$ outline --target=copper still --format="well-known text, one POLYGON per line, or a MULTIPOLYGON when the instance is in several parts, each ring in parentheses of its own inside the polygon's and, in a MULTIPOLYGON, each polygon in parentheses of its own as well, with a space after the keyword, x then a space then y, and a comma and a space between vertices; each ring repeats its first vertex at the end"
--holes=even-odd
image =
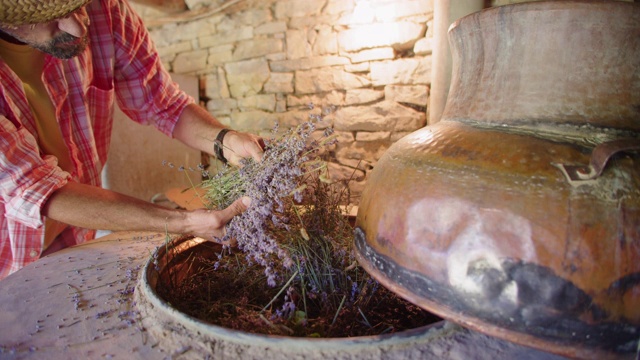
POLYGON ((458 19, 448 31, 454 60, 451 88, 442 119, 401 139, 384 154, 370 175, 357 214, 355 244, 360 263, 385 286, 429 311, 468 327, 510 341, 567 356, 583 358, 635 357, 640 339, 640 133, 640 3, 600 1, 555 1, 524 3, 492 8, 458 19))

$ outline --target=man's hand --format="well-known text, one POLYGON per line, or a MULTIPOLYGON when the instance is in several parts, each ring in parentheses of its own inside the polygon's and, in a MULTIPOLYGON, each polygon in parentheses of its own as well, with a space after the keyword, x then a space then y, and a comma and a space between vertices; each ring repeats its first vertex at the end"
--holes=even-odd
POLYGON ((264 142, 262 138, 252 134, 234 131, 230 131, 225 136, 223 142, 223 154, 229 163, 238 166, 240 165, 240 161, 244 158, 252 158, 256 161, 261 161, 264 150, 264 142))
POLYGON ((188 227, 186 233, 208 240, 218 242, 226 233, 225 225, 235 216, 240 215, 250 207, 251 199, 247 197, 242 197, 225 209, 219 211, 200 209, 189 212, 187 218, 188 227))

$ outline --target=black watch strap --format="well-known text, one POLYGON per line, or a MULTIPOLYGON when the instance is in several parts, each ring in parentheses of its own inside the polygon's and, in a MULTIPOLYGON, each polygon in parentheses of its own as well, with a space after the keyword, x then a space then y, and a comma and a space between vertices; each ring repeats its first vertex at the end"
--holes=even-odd
POLYGON ((214 153, 217 159, 220 161, 225 164, 229 161, 224 157, 223 148, 223 140, 226 134, 230 131, 232 130, 225 128, 218 133, 218 134, 215 141, 214 142, 214 153))

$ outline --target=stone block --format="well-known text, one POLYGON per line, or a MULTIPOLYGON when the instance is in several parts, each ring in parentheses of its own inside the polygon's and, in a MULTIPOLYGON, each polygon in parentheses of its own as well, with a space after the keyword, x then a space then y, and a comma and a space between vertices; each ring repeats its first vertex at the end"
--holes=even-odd
POLYGON ((223 125, 229 127, 231 127, 231 118, 228 116, 216 116, 216 115, 212 113, 213 116, 223 125))
POLYGON ((210 5, 211 0, 184 0, 185 5, 186 5, 189 10, 193 10, 202 8, 202 7, 210 5))
POLYGON ((384 4, 375 5, 375 20, 381 22, 390 22, 417 15, 433 14, 434 7, 433 0, 395 0, 392 2, 388 2, 384 4))
POLYGON ((286 51, 288 59, 294 59, 307 58, 311 56, 311 47, 307 39, 307 32, 303 30, 288 30, 286 33, 286 51))
POLYGON ((293 93, 294 91, 293 79, 294 77, 293 73, 281 73, 271 72, 270 77, 264 86, 264 92, 269 93, 293 93))
POLYGON ((317 31, 317 35, 313 41, 312 52, 314 56, 331 55, 338 53, 338 48, 337 33, 333 32, 332 27, 328 26, 322 26, 317 31))
POLYGON ((332 15, 340 14, 351 11, 355 8, 355 0, 329 0, 326 6, 323 10, 323 13, 328 14, 334 14, 332 15))
POLYGON ((162 66, 170 72, 174 72, 173 70, 172 63, 175 57, 175 55, 173 58, 169 57, 162 61, 162 66))
POLYGON ((342 107, 336 111, 334 123, 336 130, 345 131, 391 132, 396 131, 412 131, 422 126, 419 125, 426 121, 426 114, 411 109, 394 102, 387 101, 383 101, 371 105, 361 106, 342 107), (406 130, 411 127, 413 130, 406 130))
POLYGON ((259 6, 252 6, 246 10, 235 14, 229 20, 234 24, 239 24, 256 27, 261 25, 272 21, 273 19, 272 13, 270 9, 259 6))
MULTIPOLYGON (((286 129, 294 127, 302 123, 309 121, 311 115, 315 114, 317 115, 321 113, 321 109, 292 109, 294 110, 289 110, 283 113, 279 113, 278 115, 280 127, 282 129, 286 129)), ((316 129, 324 129, 332 125, 331 117, 324 117, 322 120, 316 123, 316 129)))
POLYGON ((194 48, 191 41, 181 41, 183 42, 174 43, 164 47, 157 47, 157 51, 161 58, 164 59, 170 56, 174 56, 180 53, 192 51, 194 48))
POLYGON ((338 37, 339 46, 341 51, 354 52, 366 49, 380 47, 392 47, 397 50, 405 50, 412 49, 415 42, 420 38, 424 37, 427 25, 403 21, 401 22, 362 25, 339 32, 338 37))
POLYGON ((224 65, 231 94, 235 99, 257 94, 262 90, 264 83, 270 78, 270 73, 268 65, 266 61, 262 59, 255 60, 251 60, 228 63, 224 65))
POLYGON ((315 68, 326 67, 330 67, 338 65, 345 65, 349 64, 349 59, 345 57, 337 56, 320 56, 316 57, 308 58, 308 65, 309 69, 315 68))
POLYGON ((382 155, 387 151, 391 143, 387 142, 354 142, 344 146, 338 146, 335 153, 337 159, 344 160, 367 160, 373 163, 379 160, 382 155))
POLYGON ((308 17, 319 14, 322 9, 326 4, 326 0, 316 0, 312 1, 306 0, 281 0, 276 3, 275 8, 275 15, 276 19, 283 19, 297 17, 308 17))
POLYGON ((381 100, 385 98, 385 92, 380 90, 370 89, 355 89, 346 91, 345 105, 357 105, 369 103, 374 102, 381 100))
POLYGON ((270 64, 271 71, 278 72, 289 72, 299 70, 306 70, 323 67, 329 67, 339 65, 344 65, 349 64, 349 59, 345 57, 335 56, 320 56, 318 57, 306 58, 294 60, 272 61, 270 64))
POLYGON ((349 64, 344 66, 345 71, 354 73, 363 72, 369 72, 370 68, 370 66, 369 62, 363 62, 361 63, 353 64, 349 64))
POLYGON ((254 35, 252 26, 245 26, 223 33, 221 33, 208 36, 204 36, 199 38, 200 48, 207 48, 221 45, 226 44, 234 43, 239 41, 252 39, 254 35))
POLYGON ((238 107, 240 111, 262 110, 271 112, 275 112, 276 102, 276 98, 274 94, 263 94, 259 95, 256 95, 243 98, 238 100, 238 107))
POLYGON ((391 47, 380 47, 382 48, 368 49, 362 50, 358 52, 352 53, 342 53, 343 56, 347 56, 354 64, 365 62, 374 61, 391 60, 395 58, 395 50, 391 47))
POLYGON ((352 142, 356 140, 355 139, 354 132, 346 131, 339 131, 335 130, 334 133, 339 144, 340 143, 347 144, 352 142))
POLYGON ((340 69, 332 68, 323 68, 304 71, 296 71, 295 76, 296 77, 295 90, 297 94, 306 94, 336 90, 343 90, 359 88, 370 86, 371 82, 366 77, 350 73, 340 69))
POLYGON ((283 41, 279 39, 268 38, 266 39, 254 39, 241 41, 237 43, 232 56, 233 61, 243 60, 260 57, 269 54, 283 52, 283 41))
POLYGON ((276 113, 280 113, 285 112, 287 111, 286 100, 287 99, 277 99, 276 102, 276 110, 275 108, 276 113))
POLYGON ((223 68, 219 68, 213 72, 206 75, 202 78, 202 86, 204 89, 204 97, 211 99, 218 99, 229 98, 230 96, 227 83, 225 74, 223 68))
POLYGON ((270 54, 267 54, 264 58, 270 62, 277 62, 286 60, 286 53, 282 52, 278 53, 270 54))
POLYGON ((351 180, 351 182, 356 181, 363 181, 366 174, 365 170, 332 162, 328 162, 327 165, 329 174, 331 179, 335 181, 347 181, 351 180))
POLYGON ((400 132, 412 132, 417 130, 426 126, 426 113, 419 112, 417 111, 413 111, 413 116, 399 117, 396 120, 396 124, 394 130, 400 132))
POLYGON ((336 130, 345 131, 392 131, 395 124, 396 123, 391 121, 377 111, 376 110, 380 106, 356 106, 352 107, 346 107, 338 109, 335 120, 335 126, 336 130))
POLYGON ((211 21, 207 18, 188 22, 180 23, 173 32, 170 33, 172 39, 177 40, 191 40, 196 39, 203 36, 208 36, 212 35, 216 33, 216 22, 211 21))
POLYGON ((231 119, 230 126, 237 130, 244 131, 248 131, 253 133, 264 132, 272 130, 275 125, 278 121, 278 115, 270 112, 255 110, 256 111, 238 112, 233 112, 230 117, 231 119))
POLYGON ((278 21, 276 22, 270 22, 257 26, 254 30, 254 34, 259 35, 271 34, 278 33, 282 33, 286 32, 287 28, 286 22, 282 21, 278 21))
POLYGON ((433 46, 433 40, 434 39, 425 37, 426 38, 419 39, 414 45, 414 47, 413 52, 417 55, 428 55, 432 54, 433 46))
POLYGON ((160 27, 155 28, 149 30, 149 34, 153 40, 156 47, 165 47, 171 44, 180 41, 172 35, 177 32, 177 24, 167 24, 160 27))
POLYGON ((370 1, 358 1, 351 15, 350 13, 348 24, 352 26, 355 25, 371 24, 374 23, 375 17, 375 8, 380 4, 374 4, 370 1))
POLYGON ((288 25, 288 29, 294 29, 303 30, 310 29, 330 24, 336 24, 340 16, 334 15, 325 15, 321 14, 316 16, 294 17, 289 20, 288 25))
POLYGON ((180 73, 190 73, 195 72, 206 69, 207 65, 207 60, 208 50, 197 50, 195 51, 184 52, 177 55, 172 64, 173 72, 180 73))
POLYGON ((402 103, 406 103, 426 107, 428 104, 429 87, 426 85, 387 85, 384 89, 385 99, 391 101, 402 103))
POLYGON ((208 63, 209 67, 222 65, 228 62, 233 61, 233 44, 228 44, 209 48, 208 63))
POLYGON ((330 92, 315 94, 297 96, 299 95, 287 95, 287 101, 288 107, 306 107, 310 105, 323 107, 330 106, 336 106, 338 107, 344 105, 345 97, 345 93, 342 91, 328 91, 330 92))
POLYGON ((237 100, 228 98, 226 99, 214 99, 207 101, 206 107, 208 111, 217 116, 225 115, 229 115, 232 111, 237 110, 237 100))
POLYGON ((405 84, 409 85, 416 84, 430 84, 431 80, 431 57, 407 58, 392 61, 372 62, 370 74, 372 82, 374 86, 394 84, 405 84))
POLYGON ((361 131, 357 132, 356 137, 355 136, 356 141, 388 141, 390 138, 391 132, 368 132, 361 131))

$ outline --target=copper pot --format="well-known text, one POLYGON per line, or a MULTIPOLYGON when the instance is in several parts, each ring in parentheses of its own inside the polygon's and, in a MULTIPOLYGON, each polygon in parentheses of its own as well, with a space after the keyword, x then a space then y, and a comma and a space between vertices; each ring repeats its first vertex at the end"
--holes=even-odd
POLYGON ((405 298, 441 316, 488 334, 567 356, 587 358, 634 356, 640 337, 640 121, 640 3, 583 1, 528 2, 488 9, 460 19, 452 25, 449 34, 454 59, 452 84, 442 120, 408 135, 391 147, 378 162, 366 185, 357 215, 355 243, 360 262, 375 278, 405 298))

